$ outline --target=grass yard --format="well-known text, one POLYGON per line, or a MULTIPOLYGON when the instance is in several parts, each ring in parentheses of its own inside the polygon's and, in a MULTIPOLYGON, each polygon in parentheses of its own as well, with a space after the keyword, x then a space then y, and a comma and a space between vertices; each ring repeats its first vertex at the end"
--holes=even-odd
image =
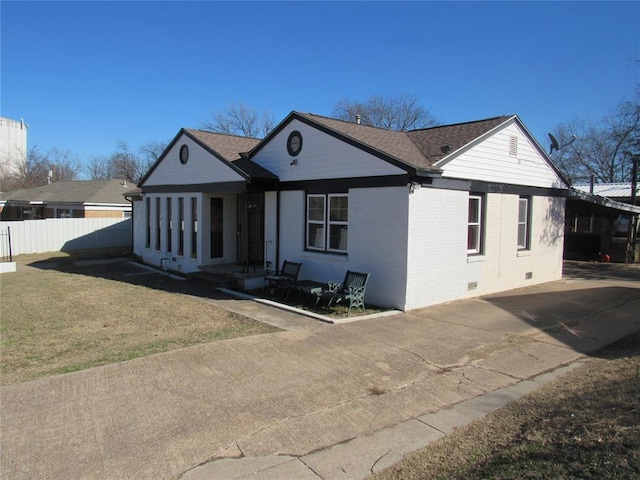
POLYGON ((22 382, 44 376, 68 372, 126 360, 196 344, 276 331, 274 327, 234 314, 185 294, 214 297, 216 293, 188 283, 144 273, 125 262, 80 266, 79 259, 61 253, 52 255, 24 255, 15 258, 19 271, 2 275, 0 279, 0 385, 22 382), (135 271, 126 274, 126 268, 135 271))
POLYGON ((640 331, 632 335, 594 354, 595 358, 567 375, 463 428, 458 430, 371 477, 376 480, 409 479, 567 479, 640 479, 640 331))

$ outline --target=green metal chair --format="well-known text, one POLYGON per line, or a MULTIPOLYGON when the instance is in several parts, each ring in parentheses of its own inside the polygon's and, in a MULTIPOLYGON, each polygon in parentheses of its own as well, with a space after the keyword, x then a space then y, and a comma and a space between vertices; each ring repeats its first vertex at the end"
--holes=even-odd
POLYGON ((274 274, 269 275, 264 279, 263 286, 263 291, 266 285, 267 286, 280 289, 285 293, 285 297, 288 298, 290 291, 296 287, 297 282, 302 263, 292 262, 285 260, 283 264, 282 269, 274 274))
POLYGON ((349 316, 351 309, 360 307, 364 313, 365 309, 364 298, 367 284, 370 274, 351 271, 347 271, 344 279, 342 283, 328 282, 327 287, 317 294, 316 307, 320 301, 327 301, 327 308, 330 308, 332 304, 337 304, 341 302, 349 302, 347 317, 349 316))

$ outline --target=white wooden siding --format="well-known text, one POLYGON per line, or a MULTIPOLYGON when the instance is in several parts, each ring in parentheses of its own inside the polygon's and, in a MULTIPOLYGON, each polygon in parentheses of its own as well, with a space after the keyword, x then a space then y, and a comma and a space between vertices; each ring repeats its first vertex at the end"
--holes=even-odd
POLYGON ((244 178, 223 162, 204 149, 187 136, 182 135, 154 170, 144 183, 144 186, 163 185, 183 185, 220 182, 244 181, 244 178), (183 144, 189 145, 189 161, 184 165, 179 161, 179 150, 183 144))
POLYGON ((499 131, 479 144, 471 148, 452 160, 438 164, 443 170, 443 177, 477 180, 491 182, 550 188, 566 188, 558 176, 548 164, 518 125, 514 122, 499 131), (509 143, 512 136, 518 137, 517 156, 513 157, 509 155, 509 143))
POLYGON ((349 178, 353 177, 393 175, 405 173, 403 170, 297 120, 293 120, 254 156, 252 160, 278 176, 281 181, 292 181, 316 179, 349 178), (286 144, 289 134, 295 130, 300 131, 303 139, 303 145, 300 154, 296 157, 298 165, 291 165, 293 157, 288 154, 286 144))

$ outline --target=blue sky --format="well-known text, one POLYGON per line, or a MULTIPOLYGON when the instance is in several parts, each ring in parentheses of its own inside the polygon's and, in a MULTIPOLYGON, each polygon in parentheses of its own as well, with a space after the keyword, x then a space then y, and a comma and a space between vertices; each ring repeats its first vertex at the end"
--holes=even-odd
POLYGON ((576 118, 600 119, 625 98, 631 98, 640 77, 640 2, 70 2, 16 2, 0 1, 1 29, 1 116, 28 122, 28 144, 46 150, 55 147, 75 153, 84 163, 93 155, 109 155, 118 139, 126 140, 134 150, 147 141, 170 141, 181 127, 199 128, 212 114, 237 101, 259 110, 270 110, 279 121, 293 110, 329 115, 335 102, 343 97, 359 101, 373 94, 412 94, 443 123, 457 123, 516 112, 543 146, 547 147, 546 133, 558 124, 576 118))

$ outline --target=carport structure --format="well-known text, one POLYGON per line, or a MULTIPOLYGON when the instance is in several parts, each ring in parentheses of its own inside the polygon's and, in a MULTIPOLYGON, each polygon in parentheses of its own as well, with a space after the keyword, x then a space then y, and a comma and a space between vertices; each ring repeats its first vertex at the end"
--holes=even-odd
POLYGON ((625 203, 573 188, 569 191, 566 206, 564 259, 569 260, 607 260, 615 262, 631 262, 639 260, 637 241, 638 217, 640 213, 640 206, 625 203))

